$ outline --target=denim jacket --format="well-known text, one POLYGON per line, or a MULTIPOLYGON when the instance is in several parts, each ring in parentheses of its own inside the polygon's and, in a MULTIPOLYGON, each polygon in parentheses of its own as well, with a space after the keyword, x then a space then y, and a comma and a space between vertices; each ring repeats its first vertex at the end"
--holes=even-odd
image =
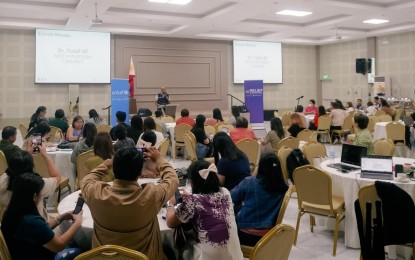
POLYGON ((276 192, 268 193, 263 187, 255 176, 251 176, 246 178, 234 188, 231 190, 231 196, 236 208, 240 208, 240 209, 236 216, 236 220, 238 229, 246 229, 250 228, 255 229, 260 229, 271 228, 274 226, 285 194, 280 194, 276 192))

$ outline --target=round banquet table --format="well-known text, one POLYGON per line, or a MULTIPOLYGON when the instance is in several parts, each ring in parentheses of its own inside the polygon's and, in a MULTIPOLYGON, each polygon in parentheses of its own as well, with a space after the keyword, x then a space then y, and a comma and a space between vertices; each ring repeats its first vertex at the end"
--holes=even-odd
MULTIPOLYGON (((332 178, 332 191, 333 195, 339 196, 344 198, 346 211, 345 212, 345 245, 352 248, 360 248, 359 236, 357 228, 357 224, 354 207, 355 200, 358 199, 358 192, 360 188, 374 183, 376 179, 360 178, 360 169, 358 170, 347 173, 342 173, 333 168, 327 166, 329 160, 322 162, 320 166, 323 170, 330 174, 332 178)), ((404 190, 415 200, 415 181, 410 181, 406 183, 402 183, 394 180, 383 180, 381 181, 392 182, 404 190)), ((398 157, 393 157, 393 164, 403 164, 408 163, 415 166, 415 159, 398 157)), ((340 158, 335 158, 336 163, 340 162, 340 158)))
MULTIPOLYGON (((89 208, 86 202, 83 207, 83 218, 82 222, 81 227, 77 232, 74 239, 77 244, 84 249, 90 249, 91 245, 93 229, 93 219, 89 208)), ((164 246, 174 249, 173 230, 167 227, 166 221, 161 217, 165 216, 165 210, 166 209, 162 208, 157 216, 160 228, 161 234, 161 238, 164 246)), ((58 211, 60 215, 68 211, 73 211, 75 207, 77 200, 79 196, 80 190, 74 192, 63 199, 58 206, 58 211)), ((138 182, 140 185, 145 183, 152 182, 156 183, 159 179, 149 179, 139 179, 138 182)), ((67 230, 71 224, 69 221, 63 221, 61 225, 63 232, 67 230)))

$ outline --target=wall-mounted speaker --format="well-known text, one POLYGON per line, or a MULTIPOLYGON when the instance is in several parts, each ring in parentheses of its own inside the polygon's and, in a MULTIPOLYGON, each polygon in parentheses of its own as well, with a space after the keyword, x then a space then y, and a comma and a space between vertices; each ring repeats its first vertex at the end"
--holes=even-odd
POLYGON ((360 73, 364 75, 366 74, 366 68, 367 64, 366 63, 366 59, 364 58, 359 58, 357 59, 356 60, 356 73, 360 73))

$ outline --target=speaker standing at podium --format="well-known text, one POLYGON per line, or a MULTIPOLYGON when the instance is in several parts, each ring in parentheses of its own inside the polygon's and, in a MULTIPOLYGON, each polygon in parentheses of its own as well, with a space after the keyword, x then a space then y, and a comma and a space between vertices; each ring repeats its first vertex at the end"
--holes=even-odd
POLYGON ((157 94, 155 98, 157 109, 158 110, 162 110, 164 115, 165 110, 165 106, 169 104, 170 104, 169 94, 167 92, 165 87, 161 87, 161 92, 157 94))

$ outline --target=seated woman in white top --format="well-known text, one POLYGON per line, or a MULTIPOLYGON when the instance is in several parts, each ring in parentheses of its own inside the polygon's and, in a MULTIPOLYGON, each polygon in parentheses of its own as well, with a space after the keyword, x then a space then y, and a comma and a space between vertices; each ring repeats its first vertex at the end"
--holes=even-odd
MULTIPOLYGON (((332 109, 329 115, 332 119, 332 124, 330 128, 330 129, 331 133, 333 130, 338 130, 342 129, 345 117, 349 114, 348 113, 346 110, 340 109, 338 103, 336 102, 331 102, 332 109)), ((332 133, 331 134, 331 136, 333 136, 332 133)))
POLYGON ((99 115, 95 109, 92 109, 88 111, 89 117, 85 122, 86 123, 90 122, 96 125, 97 126, 104 125, 108 125, 107 121, 103 118, 99 116, 99 115))
POLYGON ((377 110, 373 103, 370 101, 368 102, 367 103, 367 107, 365 111, 367 116, 372 116, 376 114, 377 110))
MULTIPOLYGON (((154 147, 158 148, 164 139, 163 133, 156 131, 156 124, 153 118, 152 117, 148 117, 146 118, 145 118, 143 123, 144 129, 144 131, 151 131, 155 133, 157 138, 157 140, 154 146, 154 147)), ((141 134, 136 145, 138 148, 138 145, 142 139, 142 134, 141 134)))

